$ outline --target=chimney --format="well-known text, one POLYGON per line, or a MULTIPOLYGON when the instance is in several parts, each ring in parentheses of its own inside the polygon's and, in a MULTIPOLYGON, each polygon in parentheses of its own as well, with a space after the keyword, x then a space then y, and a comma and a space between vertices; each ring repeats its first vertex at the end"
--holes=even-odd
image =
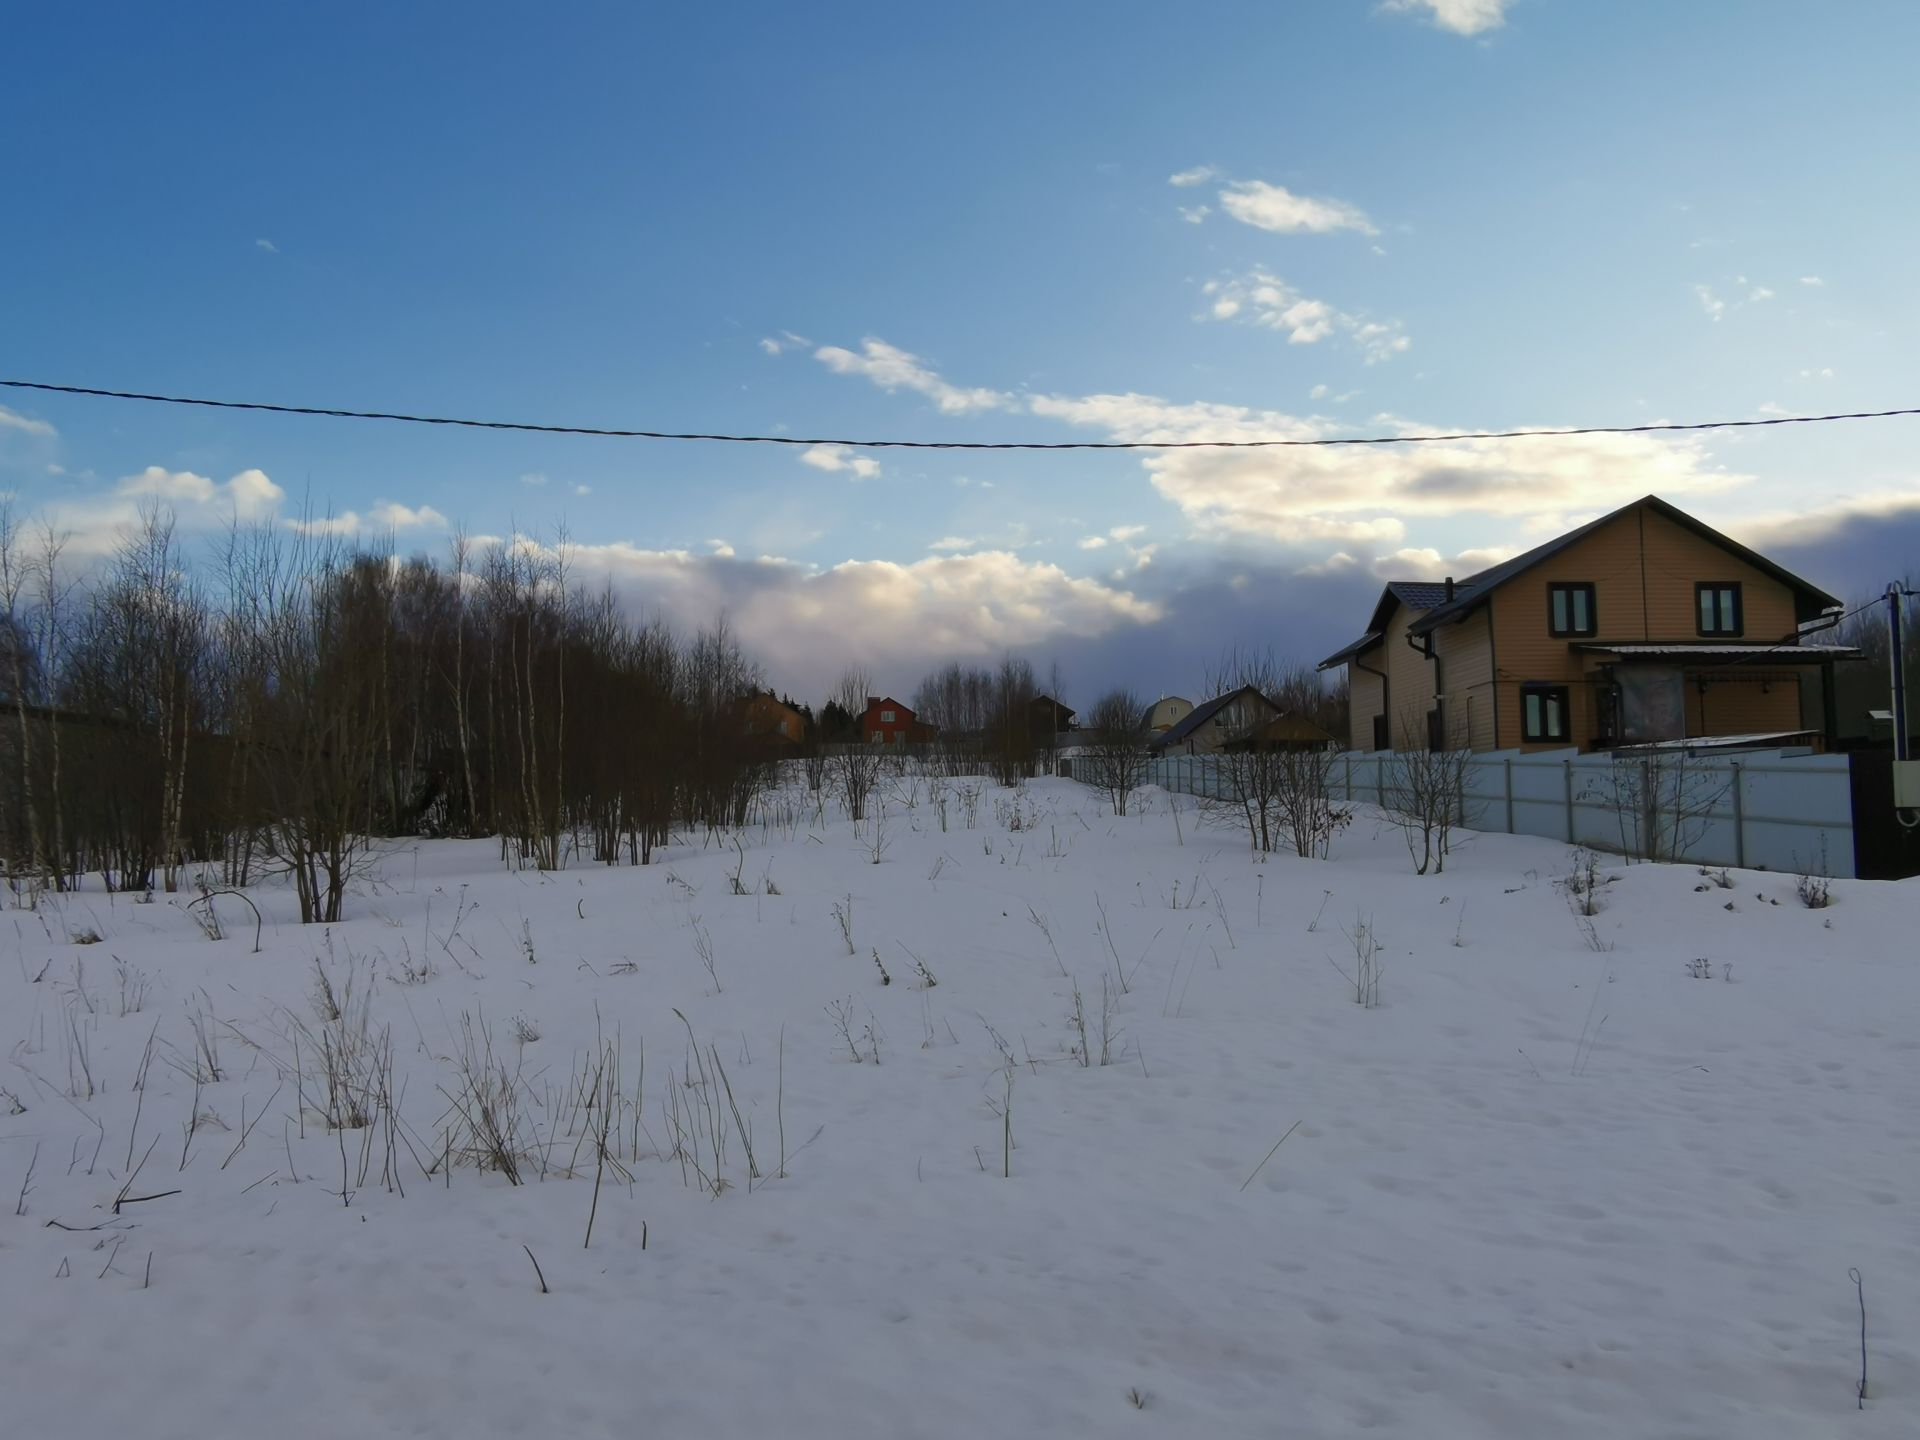
POLYGON ((1447 576, 1444 583, 1445 587, 1444 593, 1446 602, 1452 602, 1455 598, 1455 582, 1453 577, 1447 576))

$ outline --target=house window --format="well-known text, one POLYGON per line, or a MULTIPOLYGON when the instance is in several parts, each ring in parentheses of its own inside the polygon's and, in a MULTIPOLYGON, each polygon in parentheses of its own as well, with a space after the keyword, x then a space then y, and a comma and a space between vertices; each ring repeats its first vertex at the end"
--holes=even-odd
POLYGON ((1695 585, 1698 633, 1703 636, 1739 636, 1743 634, 1742 586, 1737 582, 1699 582, 1695 585))
POLYGON ((1596 632, 1595 585, 1590 582, 1549 583, 1548 590, 1550 633, 1556 637, 1592 637, 1596 632))
POLYGON ((895 722, 896 718, 896 712, 892 710, 881 710, 880 717, 881 722, 890 724, 895 722))
POLYGON ((1522 688, 1521 697, 1524 740, 1530 742, 1566 742, 1569 737, 1569 692, 1566 686, 1527 685, 1522 688))
POLYGON ((1383 713, 1374 716, 1372 722, 1372 748, 1376 751, 1384 751, 1390 747, 1388 717, 1383 713))

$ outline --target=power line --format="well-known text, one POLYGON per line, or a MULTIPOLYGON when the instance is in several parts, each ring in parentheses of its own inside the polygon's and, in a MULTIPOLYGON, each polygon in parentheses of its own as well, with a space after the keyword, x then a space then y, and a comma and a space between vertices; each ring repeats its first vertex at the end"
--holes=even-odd
POLYGON ((1696 422, 1343 437, 1151 441, 947 441, 892 439, 808 438, 774 435, 663 431, 467 418, 153 394, 1 378, 0 387, 60 394, 219 409, 507 431, 609 438, 787 446, 964 451, 1095 451, 1360 447, 1410 445, 1464 441, 1711 431, 1917 416, 1920 407, 1696 422))

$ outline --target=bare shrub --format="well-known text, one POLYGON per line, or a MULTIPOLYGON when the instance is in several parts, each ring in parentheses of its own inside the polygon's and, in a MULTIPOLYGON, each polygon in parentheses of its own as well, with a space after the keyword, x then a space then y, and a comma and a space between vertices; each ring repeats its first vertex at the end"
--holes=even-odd
MULTIPOLYGON (((1081 745, 1090 783, 1107 794, 1115 816, 1126 816, 1130 796, 1144 780, 1147 764, 1145 712, 1135 692, 1119 687, 1102 695, 1091 708, 1081 745)), ((969 829, 973 825, 969 810, 969 829)))
POLYGON ((1826 909, 1832 904, 1832 896, 1826 836, 1823 831, 1820 841, 1819 852, 1814 866, 1800 873, 1796 882, 1796 893, 1803 906, 1810 909, 1826 909))
POLYGON ((1352 966, 1350 970, 1328 956, 1330 962, 1352 988, 1355 1002, 1364 1008, 1375 1008, 1379 1003, 1379 985, 1382 967, 1380 959, 1382 946, 1370 916, 1357 916, 1353 928, 1341 930, 1347 939, 1352 953, 1352 966))
POLYGON ((1388 819, 1401 831, 1417 875, 1443 873, 1454 829, 1468 824, 1469 799, 1466 782, 1472 767, 1472 751, 1465 749, 1410 749, 1397 752, 1389 763, 1392 778, 1384 801, 1388 819))
POLYGON ((1732 772, 1712 765, 1682 745, 1615 750, 1606 775, 1588 782, 1582 797, 1596 799, 1614 814, 1620 851, 1631 860, 1679 862, 1708 834, 1717 808, 1733 788, 1732 772))
POLYGON ((498 1171, 515 1187, 523 1182, 523 1169, 533 1163, 538 1151, 521 1111, 523 1084, 517 1064, 512 1068, 495 1055, 491 1030, 483 1017, 477 1022, 464 1011, 460 1018, 461 1051, 456 1058, 456 1078, 452 1087, 440 1087, 449 1107, 442 1121, 443 1152, 485 1171, 498 1171))
POLYGON ((1613 883, 1614 876, 1601 876, 1598 855, 1590 847, 1578 846, 1572 851, 1570 872, 1556 882, 1565 892, 1570 906, 1577 916, 1590 917, 1597 915, 1602 907, 1602 886, 1613 883))

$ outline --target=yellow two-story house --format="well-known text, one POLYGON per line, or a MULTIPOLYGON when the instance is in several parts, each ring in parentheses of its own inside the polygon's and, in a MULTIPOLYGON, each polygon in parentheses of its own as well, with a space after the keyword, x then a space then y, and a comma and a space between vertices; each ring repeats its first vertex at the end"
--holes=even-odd
POLYGON ((1816 742, 1831 729, 1831 719, 1809 723, 1814 696, 1832 697, 1831 666, 1854 651, 1808 641, 1839 615, 1840 601, 1659 498, 1649 495, 1475 576, 1441 582, 1391 582, 1386 586, 1361 637, 1320 663, 1348 670, 1352 748, 1593 749, 1706 737, 1763 743, 1816 742), (1803 677, 1824 672, 1824 685, 1803 699, 1803 677))

